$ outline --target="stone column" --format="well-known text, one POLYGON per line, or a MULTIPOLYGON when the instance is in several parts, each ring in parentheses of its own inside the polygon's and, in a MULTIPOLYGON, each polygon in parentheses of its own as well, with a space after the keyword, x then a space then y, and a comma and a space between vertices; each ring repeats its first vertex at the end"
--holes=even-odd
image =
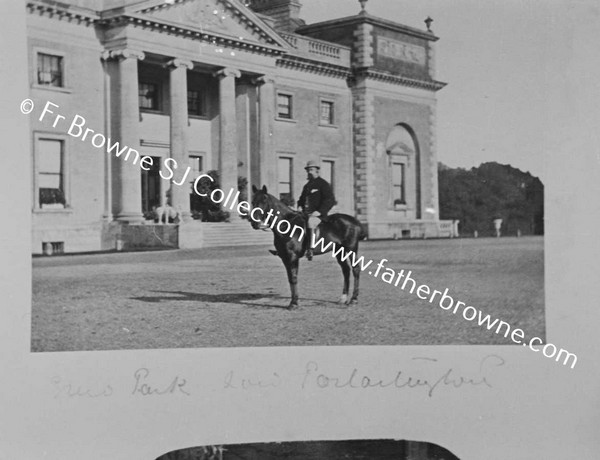
MULTIPOLYGON (((111 121, 112 123, 111 76, 110 68, 111 52, 106 50, 101 53, 101 58, 103 62, 104 78, 104 106, 103 106, 105 115, 104 124, 104 135, 108 138, 113 138, 111 121)), ((112 168, 111 155, 104 155, 104 205, 103 220, 110 223, 113 219, 112 177, 112 168)))
POLYGON ((174 208, 179 209, 183 220, 187 221, 191 220, 190 205, 190 182, 196 179, 191 177, 186 178, 186 182, 180 184, 189 164, 187 136, 188 124, 187 79, 187 70, 193 69, 193 62, 178 59, 174 59, 166 64, 170 71, 169 91, 170 101, 170 155, 177 163, 177 169, 170 186, 170 203, 174 208))
MULTIPOLYGON (((233 190, 232 196, 236 196, 237 188, 238 157, 237 126, 235 84, 235 78, 239 78, 241 75, 239 71, 234 69, 226 68, 214 73, 219 80, 219 104, 220 134, 219 168, 220 178, 220 188, 224 191, 226 196, 233 190)), ((228 206, 233 203, 230 199, 228 206)))
MULTIPOLYGON (((144 52, 128 49, 110 51, 110 57, 116 60, 116 84, 114 88, 114 113, 112 131, 112 141, 118 141, 121 146, 126 146, 139 152, 140 146, 139 123, 138 72, 138 60, 144 60, 144 52)), ((113 156, 112 160, 113 164, 114 207, 117 221, 134 223, 143 221, 141 206, 141 171, 139 160, 133 163, 133 152, 127 161, 125 157, 117 158, 113 156)))
POLYGON ((258 158, 260 170, 259 179, 260 183, 255 185, 260 188, 263 184, 275 191, 276 183, 276 173, 277 162, 275 156, 273 141, 273 134, 275 114, 275 90, 274 79, 269 76, 263 76, 256 79, 255 82, 259 87, 259 153, 258 158))

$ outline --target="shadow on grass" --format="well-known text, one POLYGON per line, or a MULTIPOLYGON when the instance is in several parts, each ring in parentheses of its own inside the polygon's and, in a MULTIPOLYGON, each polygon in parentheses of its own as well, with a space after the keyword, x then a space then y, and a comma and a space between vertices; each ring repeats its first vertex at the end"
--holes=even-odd
MULTIPOLYGON (((136 300, 148 303, 157 303, 175 301, 189 301, 209 303, 221 303, 234 304, 254 308, 265 309, 287 309, 289 300, 289 297, 283 297, 277 294, 263 293, 238 293, 216 294, 209 294, 179 291, 150 291, 158 294, 154 296, 145 296, 131 297, 132 300, 136 300), (267 303, 253 302, 262 299, 280 299, 285 300, 285 304, 281 305, 275 305, 267 303)), ((337 302, 319 299, 313 299, 301 298, 299 302, 308 301, 323 304, 325 303, 340 306, 337 302)))

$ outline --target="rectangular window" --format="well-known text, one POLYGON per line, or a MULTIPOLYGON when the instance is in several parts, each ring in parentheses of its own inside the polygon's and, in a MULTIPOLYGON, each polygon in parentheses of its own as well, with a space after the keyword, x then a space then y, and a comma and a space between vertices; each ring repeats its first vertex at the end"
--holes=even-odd
POLYGON ((334 181, 334 161, 330 160, 323 160, 321 164, 321 172, 320 176, 330 184, 332 189, 335 194, 334 181))
POLYGON ((189 155, 189 165, 191 168, 190 175, 188 176, 191 180, 195 180, 200 174, 203 169, 203 157, 196 155, 189 155))
POLYGON ((39 206, 48 205, 60 205, 64 206, 66 203, 64 191, 63 168, 64 170, 63 147, 63 141, 52 139, 39 139, 37 144, 38 150, 37 159, 38 163, 37 168, 38 177, 37 184, 39 192, 39 206))
POLYGON ((158 85, 154 83, 140 82, 139 85, 139 107, 142 109, 155 110, 159 110, 159 89, 158 85))
POLYGON ((278 157, 278 190, 279 198, 289 205, 293 204, 292 199, 293 194, 292 181, 293 174, 292 165, 292 158, 284 157, 278 157))
POLYGON ((63 76, 63 57, 42 53, 37 53, 37 83, 40 85, 56 87, 64 87, 63 76))
POLYGON ((202 90, 195 89, 193 90, 188 90, 188 114, 194 116, 199 116, 204 117, 208 116, 206 91, 202 90))
POLYGON ((393 162, 392 165, 392 198, 394 204, 406 204, 405 197, 405 164, 401 163, 393 162))
POLYGON ((320 124, 330 125, 334 125, 334 102, 321 100, 320 103, 320 124))
POLYGON ((292 96, 285 94, 279 94, 278 92, 277 99, 277 116, 280 118, 291 119, 293 118, 292 105, 292 96))

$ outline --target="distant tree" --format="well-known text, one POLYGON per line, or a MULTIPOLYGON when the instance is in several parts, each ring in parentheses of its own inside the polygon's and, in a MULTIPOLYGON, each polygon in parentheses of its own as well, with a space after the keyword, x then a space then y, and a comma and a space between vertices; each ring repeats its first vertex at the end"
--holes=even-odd
POLYGON ((543 234, 544 230, 543 184, 538 178, 507 165, 490 162, 468 170, 461 168, 451 168, 440 163, 438 169, 438 179, 440 203, 440 219, 460 219, 461 234, 471 234, 476 230, 481 236, 494 234, 493 219, 503 218, 502 235, 516 235, 518 230, 523 234, 543 234))

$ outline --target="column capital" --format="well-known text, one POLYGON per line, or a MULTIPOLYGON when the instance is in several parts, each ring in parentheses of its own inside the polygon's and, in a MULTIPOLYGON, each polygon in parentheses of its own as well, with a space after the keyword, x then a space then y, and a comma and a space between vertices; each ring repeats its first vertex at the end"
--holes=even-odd
POLYGON ((112 50, 106 50, 101 53, 101 58, 104 60, 108 60, 112 59, 119 60, 131 59, 144 60, 146 55, 141 51, 129 48, 122 48, 124 49, 112 50))
POLYGON ((177 58, 174 58, 166 63, 163 67, 170 68, 175 68, 184 67, 188 69, 186 70, 192 70, 194 66, 193 62, 191 61, 186 60, 177 58))
POLYGON ((259 86, 265 84, 273 84, 275 83, 275 79, 273 76, 269 75, 262 75, 251 80, 254 84, 259 86))
POLYGON ((239 70, 231 68, 224 68, 222 69, 217 71, 213 73, 214 76, 220 79, 233 76, 235 78, 239 78, 241 77, 241 73, 239 70))

